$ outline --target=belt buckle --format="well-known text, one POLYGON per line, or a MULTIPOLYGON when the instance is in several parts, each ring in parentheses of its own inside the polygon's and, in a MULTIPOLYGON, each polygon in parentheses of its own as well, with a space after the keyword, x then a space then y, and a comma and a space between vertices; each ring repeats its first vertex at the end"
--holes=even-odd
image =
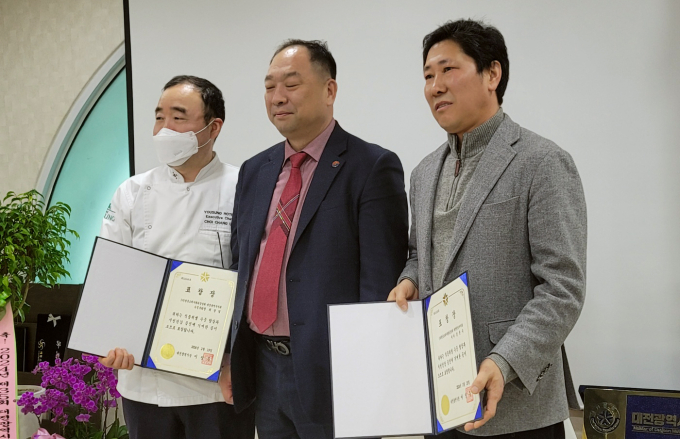
POLYGON ((268 339, 265 339, 267 347, 272 351, 277 353, 283 356, 287 356, 290 355, 290 350, 288 346, 284 342, 280 341, 276 341, 268 339))

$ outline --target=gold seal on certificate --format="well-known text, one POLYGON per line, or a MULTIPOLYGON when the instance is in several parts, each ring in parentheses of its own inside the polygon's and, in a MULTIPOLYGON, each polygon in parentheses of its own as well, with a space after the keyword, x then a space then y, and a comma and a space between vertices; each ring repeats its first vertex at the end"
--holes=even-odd
POLYGON ((442 398, 441 403, 441 407, 442 413, 447 416, 450 408, 450 404, 449 399, 447 395, 445 395, 442 398))
POLYGON ((161 347, 160 352, 161 356, 165 359, 169 359, 173 357, 175 352, 174 347, 170 344, 166 344, 161 347))

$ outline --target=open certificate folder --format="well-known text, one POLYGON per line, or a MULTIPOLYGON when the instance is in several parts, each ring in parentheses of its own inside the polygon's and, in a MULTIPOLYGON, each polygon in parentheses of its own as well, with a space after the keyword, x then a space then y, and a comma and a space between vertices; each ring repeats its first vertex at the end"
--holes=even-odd
POLYGON ((469 389, 477 374, 468 291, 467 273, 458 278, 424 300, 411 301, 407 312, 401 311, 394 302, 329 305, 329 322, 333 401, 334 433, 336 438, 437 434, 482 417, 482 410, 479 395, 473 395, 469 389))
POLYGON ((133 355, 137 365, 209 380, 217 381, 231 323, 237 276, 236 271, 173 260, 97 237, 68 344, 68 348, 105 357, 110 350, 117 347, 124 348, 133 355))

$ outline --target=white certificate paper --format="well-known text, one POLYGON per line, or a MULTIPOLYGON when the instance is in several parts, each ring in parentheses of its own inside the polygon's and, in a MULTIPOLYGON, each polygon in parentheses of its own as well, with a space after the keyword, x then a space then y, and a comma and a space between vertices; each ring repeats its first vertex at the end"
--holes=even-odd
POLYGON ((220 364, 226 345, 233 310, 237 273, 232 271, 183 262, 173 261, 160 309, 146 366, 163 370, 216 381, 219 374, 220 364))
POLYGON ((335 438, 351 438, 419 435, 440 433, 481 417, 480 397, 468 391, 477 373, 466 275, 462 276, 424 300, 409 302, 408 312, 403 312, 392 302, 358 303, 332 305, 328 306, 334 429, 335 438))
POLYGON ((105 357, 111 349, 118 347, 124 348, 133 355, 136 362, 141 362, 144 356, 149 332, 156 309, 159 295, 167 268, 167 259, 101 238, 97 237, 67 347, 71 349, 105 357))
POLYGON ((330 306, 329 313, 333 403, 334 437, 343 438, 420 435, 432 433, 433 429, 426 343, 422 301, 410 302, 408 311, 404 312, 392 302, 358 303, 330 306))

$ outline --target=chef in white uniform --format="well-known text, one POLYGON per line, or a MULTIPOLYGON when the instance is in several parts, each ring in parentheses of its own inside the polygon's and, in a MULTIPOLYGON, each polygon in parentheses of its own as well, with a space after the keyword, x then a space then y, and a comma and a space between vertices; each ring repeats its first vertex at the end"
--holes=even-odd
MULTIPOLYGON (((105 215, 100 236, 169 258, 214 266, 229 267, 231 263, 230 242, 231 221, 238 168, 220 161, 213 149, 214 143, 221 130, 225 116, 224 101, 220 90, 207 80, 191 76, 176 76, 165 85, 156 109, 153 141, 161 166, 128 179, 118 188, 105 215)), ((120 369, 118 390, 123 397, 123 408, 131 439, 162 438, 167 439, 254 438, 254 414, 251 409, 236 416, 232 405, 226 404, 219 384, 195 378, 133 366, 135 360, 122 346, 111 351, 107 357, 100 360, 104 365, 120 369)))

